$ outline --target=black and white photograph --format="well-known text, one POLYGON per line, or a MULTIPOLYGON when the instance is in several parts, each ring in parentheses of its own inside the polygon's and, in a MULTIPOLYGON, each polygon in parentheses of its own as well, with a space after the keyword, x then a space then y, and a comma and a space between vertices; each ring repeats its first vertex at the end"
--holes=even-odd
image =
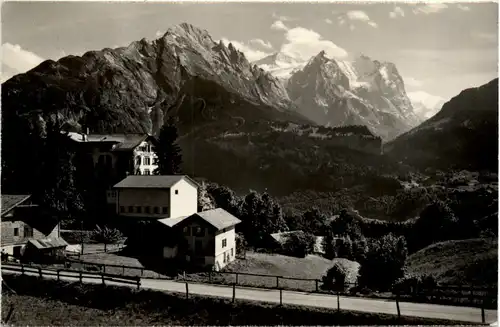
POLYGON ((1 10, 1 324, 7 326, 288 326, 498 325, 498 49, 498 2, 384 1, 152 1, 2 1, 1 10))

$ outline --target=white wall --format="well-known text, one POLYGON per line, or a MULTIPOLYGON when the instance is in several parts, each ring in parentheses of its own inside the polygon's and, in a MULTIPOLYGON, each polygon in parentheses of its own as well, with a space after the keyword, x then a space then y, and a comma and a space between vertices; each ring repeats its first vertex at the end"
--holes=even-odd
POLYGON ((171 200, 172 206, 171 217, 189 216, 197 212, 198 192, 197 187, 183 179, 171 187, 170 191, 171 195, 171 200))
POLYGON ((132 188, 128 189, 118 189, 117 212, 118 214, 123 216, 138 217, 150 217, 152 218, 169 217, 172 209, 170 205, 170 189, 158 189, 146 188, 142 189, 138 188, 132 188), (142 213, 137 213, 136 206, 140 206, 142 209, 142 213), (154 213, 154 207, 159 207, 159 214, 154 213), (163 207, 168 207, 168 213, 163 213, 163 207), (133 212, 130 214, 128 207, 133 206, 133 212), (146 213, 145 207, 150 207, 150 213, 146 213), (121 207, 124 206, 125 212, 121 212, 121 207))
POLYGON ((217 231, 215 238, 215 266, 221 268, 225 266, 230 262, 234 261, 236 254, 236 242, 235 227, 233 226, 225 230, 217 231), (224 247, 222 247, 222 242, 223 238, 227 240, 227 245, 224 247), (229 256, 229 260, 224 263, 224 256, 229 256), (232 249, 232 256, 231 253, 231 248, 232 249))
POLYGON ((139 168, 141 175, 146 175, 145 171, 148 170, 150 175, 153 175, 154 170, 158 167, 154 162, 157 157, 156 153, 153 151, 153 147, 152 143, 148 141, 143 141, 139 146, 134 149, 134 166, 136 170, 139 168), (144 157, 149 157, 150 159, 149 166, 144 163, 144 157), (136 163, 137 157, 141 158, 139 166, 136 163), (147 146, 146 151, 142 151, 142 147, 147 146))

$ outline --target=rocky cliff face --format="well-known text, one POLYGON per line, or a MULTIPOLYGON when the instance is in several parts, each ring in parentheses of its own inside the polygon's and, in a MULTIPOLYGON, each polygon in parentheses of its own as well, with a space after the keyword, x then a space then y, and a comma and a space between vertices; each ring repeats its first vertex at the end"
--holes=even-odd
POLYGON ((481 169, 498 170, 498 78, 482 86, 465 90, 444 104, 442 108, 438 113, 428 120, 384 146, 384 151, 397 160, 421 167, 437 167, 443 169, 454 168, 476 170, 481 169))
POLYGON ((260 67, 276 76, 286 87, 291 100, 296 104, 302 114, 319 124, 329 126, 337 126, 355 124, 367 125, 371 130, 386 140, 393 138, 419 123, 422 119, 415 114, 411 103, 406 94, 403 80, 394 64, 376 61, 362 55, 350 60, 337 60, 327 57, 323 51, 308 62, 303 62, 282 53, 275 53, 254 63, 260 67))
POLYGON ((2 103, 6 110, 14 110, 19 114, 28 113, 35 105, 46 114, 54 114, 66 109, 64 116, 75 125, 89 125, 100 131, 109 132, 109 124, 100 124, 100 121, 121 120, 112 124, 112 129, 119 131, 139 131, 153 132, 157 131, 169 109, 184 95, 189 95, 184 101, 196 96, 198 84, 208 83, 219 86, 219 91, 224 90, 224 95, 229 101, 233 98, 259 106, 269 107, 270 115, 279 115, 276 111, 294 115, 288 110, 293 107, 283 86, 279 81, 268 73, 248 62, 243 54, 234 48, 230 43, 228 47, 221 43, 215 43, 207 32, 188 24, 181 24, 168 30, 163 37, 151 42, 144 39, 133 43, 123 48, 87 52, 81 57, 69 56, 56 61, 46 61, 26 74, 17 75, 2 85, 3 96, 2 103))
POLYGON ((350 62, 337 60, 326 57, 326 53, 322 52, 313 58, 301 69, 292 74, 287 83, 287 89, 291 100, 295 102, 303 115, 317 123, 329 126, 355 125, 365 125, 386 140, 393 138, 414 126, 420 121, 413 111, 412 105, 406 94, 403 81, 394 64, 375 61, 365 56, 361 56, 350 62))
POLYGON ((58 118, 69 128, 76 130, 87 127, 95 133, 145 132, 156 133, 169 115, 178 118, 179 143, 183 151, 184 173, 205 178, 247 192, 249 188, 268 191, 275 194, 285 194, 302 189, 330 190, 364 182, 366 177, 382 171, 394 171, 394 167, 379 157, 380 139, 367 130, 352 129, 346 133, 328 129, 315 129, 317 124, 301 115, 280 81, 267 72, 247 61, 244 55, 232 46, 214 42, 207 32, 187 24, 182 24, 168 30, 164 36, 154 41, 140 40, 122 48, 88 52, 81 57, 69 56, 56 61, 47 61, 25 74, 18 75, 2 84, 2 150, 3 168, 8 167, 12 171, 28 172, 33 160, 18 157, 17 147, 29 148, 34 130, 43 130, 45 121, 58 118), (276 126, 293 123, 303 132, 280 131, 276 126))

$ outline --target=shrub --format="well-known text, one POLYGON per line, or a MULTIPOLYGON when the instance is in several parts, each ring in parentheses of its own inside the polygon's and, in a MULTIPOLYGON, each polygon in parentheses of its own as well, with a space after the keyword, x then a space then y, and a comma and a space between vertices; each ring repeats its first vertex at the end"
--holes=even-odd
POLYGON ((91 234, 91 239, 92 239, 97 242, 107 244, 111 244, 119 242, 123 238, 123 234, 117 229, 105 227, 103 228, 96 226, 96 228, 91 234))
POLYGON ((337 262, 328 270, 326 275, 323 278, 323 287, 326 289, 342 292, 346 291, 346 286, 345 281, 346 283, 347 272, 344 266, 337 262))
POLYGON ((381 239, 372 239, 368 248, 365 259, 361 262, 360 277, 360 285, 368 287, 372 289, 385 290, 389 289, 395 281, 404 275, 404 266, 408 251, 404 237, 396 237, 389 233, 381 239))
POLYGON ((291 233, 287 235, 285 240, 282 246, 284 254, 285 254, 297 257, 304 257, 306 256, 314 251, 315 239, 314 235, 302 232, 298 232, 294 233, 291 233))
POLYGON ((408 274, 401 278, 395 281, 393 285, 393 292, 406 293, 406 294, 414 292, 418 289, 432 289, 437 286, 437 282, 434 276, 425 274, 421 275, 408 274))

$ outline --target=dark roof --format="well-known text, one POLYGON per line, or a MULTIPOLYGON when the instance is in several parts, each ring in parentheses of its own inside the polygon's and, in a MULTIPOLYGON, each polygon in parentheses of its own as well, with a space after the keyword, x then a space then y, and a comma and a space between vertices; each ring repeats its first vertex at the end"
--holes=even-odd
POLYGON ((115 185, 114 188, 169 188, 171 187, 181 180, 184 179, 192 184, 196 187, 198 187, 197 183, 189 177, 185 175, 130 175, 115 185))
POLYGON ((28 199, 32 195, 12 195, 2 194, 1 197, 1 214, 2 216, 10 211, 14 208, 22 203, 28 199))
POLYGON ((216 208, 218 209, 214 209, 196 213, 190 216, 186 216, 171 218, 164 218, 157 221, 161 223, 170 227, 174 227, 180 223, 196 217, 200 218, 219 230, 233 226, 241 222, 240 220, 228 212, 221 208, 216 208))

